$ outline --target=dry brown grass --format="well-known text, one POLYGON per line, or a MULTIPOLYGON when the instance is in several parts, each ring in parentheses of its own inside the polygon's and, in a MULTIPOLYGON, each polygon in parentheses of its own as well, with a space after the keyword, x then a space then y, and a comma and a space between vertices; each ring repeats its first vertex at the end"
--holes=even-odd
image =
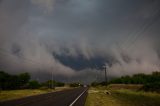
MULTIPOLYGON (((116 87, 117 89, 115 90, 108 90, 112 93, 109 95, 104 93, 107 88, 108 87, 102 87, 98 86, 100 87, 90 88, 88 95, 85 106, 160 106, 160 94, 149 92, 138 91, 127 89, 119 89, 116 87)), ((129 85, 129 88, 133 86, 129 85)), ((119 84, 120 88, 122 87, 119 84)), ((115 84, 114 87, 116 86, 115 84)), ((124 84, 123 86, 125 86, 124 84)), ((127 84, 126 86, 128 86, 127 84)))
POLYGON ((114 90, 124 89, 137 90, 141 89, 143 86, 142 84, 111 84, 106 88, 114 90))
POLYGON ((53 89, 44 88, 36 89, 31 89, 17 90, 5 90, 0 92, 0 101, 4 101, 9 100, 21 98, 29 96, 37 95, 45 93, 53 92, 65 90, 70 89, 74 89, 67 86, 64 87, 56 87, 53 91, 53 89))

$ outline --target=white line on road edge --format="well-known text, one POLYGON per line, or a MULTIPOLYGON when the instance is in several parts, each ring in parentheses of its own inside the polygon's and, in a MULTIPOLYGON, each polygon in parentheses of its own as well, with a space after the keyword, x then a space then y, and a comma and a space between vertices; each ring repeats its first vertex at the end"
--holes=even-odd
POLYGON ((81 93, 69 106, 73 106, 78 99, 87 91, 87 89, 81 93))

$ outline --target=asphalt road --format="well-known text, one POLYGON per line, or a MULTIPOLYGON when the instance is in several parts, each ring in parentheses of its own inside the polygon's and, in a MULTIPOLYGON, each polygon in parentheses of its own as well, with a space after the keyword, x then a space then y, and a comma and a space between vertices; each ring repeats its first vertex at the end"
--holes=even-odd
POLYGON ((87 92, 88 88, 82 87, 81 88, 77 88, 75 89, 62 91, 56 92, 45 94, 44 94, 33 96, 28 97, 20 99, 7 101, 3 102, 0 102, 0 106, 84 106, 87 95, 87 92))

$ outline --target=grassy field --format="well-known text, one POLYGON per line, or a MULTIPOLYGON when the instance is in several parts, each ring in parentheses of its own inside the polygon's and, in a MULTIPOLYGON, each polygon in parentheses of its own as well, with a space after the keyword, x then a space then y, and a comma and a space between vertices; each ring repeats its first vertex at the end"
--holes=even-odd
POLYGON ((29 96, 41 94, 51 92, 61 91, 67 89, 72 89, 68 87, 56 87, 55 90, 49 89, 32 89, 18 90, 10 90, 0 91, 0 101, 4 101, 14 99, 16 99, 29 96))
POLYGON ((148 92, 139 91, 127 89, 117 89, 111 90, 111 88, 107 89, 109 88, 103 87, 97 87, 95 88, 90 88, 89 93, 88 91, 88 95, 85 106, 160 106, 160 94, 148 92), (111 94, 109 95, 104 93, 105 91, 109 91, 111 94))

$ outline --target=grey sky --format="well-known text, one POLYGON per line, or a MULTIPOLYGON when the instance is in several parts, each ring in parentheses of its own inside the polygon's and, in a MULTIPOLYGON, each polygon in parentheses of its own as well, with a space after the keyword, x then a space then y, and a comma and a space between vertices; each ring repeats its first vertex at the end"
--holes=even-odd
POLYGON ((63 79, 67 78, 71 80, 75 79, 85 81, 87 78, 87 82, 95 80, 95 75, 97 74, 99 79, 103 79, 103 72, 100 73, 96 70, 95 65, 96 63, 100 68, 104 64, 109 64, 109 76, 117 76, 129 74, 129 75, 137 73, 149 73, 159 69, 160 58, 159 54, 160 48, 159 49, 160 17, 160 4, 159 0, 22 0, 0 0, 0 67, 8 72, 14 73, 27 71, 35 74, 35 77, 47 78, 53 70, 55 76, 59 79, 63 79), (78 64, 84 68, 78 69, 73 67, 78 64), (46 73, 46 76, 42 76, 37 73, 46 73))

